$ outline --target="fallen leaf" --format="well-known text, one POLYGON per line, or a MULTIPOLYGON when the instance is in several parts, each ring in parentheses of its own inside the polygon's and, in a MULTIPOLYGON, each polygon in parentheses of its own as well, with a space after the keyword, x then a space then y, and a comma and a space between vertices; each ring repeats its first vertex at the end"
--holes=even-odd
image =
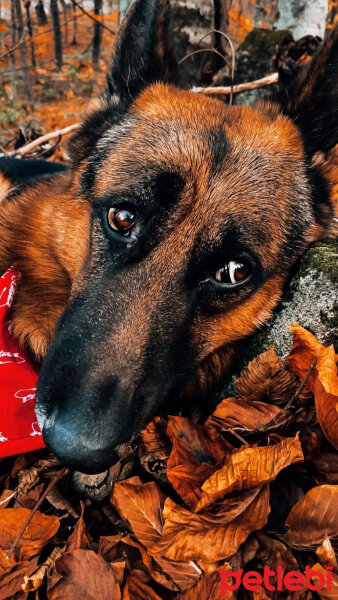
POLYGON ((212 573, 207 573, 202 576, 194 587, 179 596, 179 600, 222 600, 232 600, 234 596, 233 592, 226 592, 226 595, 222 594, 221 583, 221 577, 219 571, 217 570, 212 573))
MULTIPOLYGON (((38 511, 34 515, 31 521, 23 533, 17 545, 17 549, 19 553, 20 560, 27 560, 37 555, 40 551, 59 529, 59 519, 55 516, 47 516, 38 511)), ((14 540, 29 516, 31 511, 25 508, 11 509, 7 508, 0 511, 0 547, 8 551, 14 540)))
POLYGON ((285 537, 285 541, 292 546, 299 548, 309 547, 321 544, 325 537, 329 537, 337 535, 338 529, 338 486, 328 485, 323 485, 310 489, 297 503, 292 509, 286 521, 286 526, 289 528, 285 537))
POLYGON ((206 425, 213 427, 221 431, 225 431, 235 429, 240 432, 257 429, 265 425, 278 415, 281 411, 280 407, 258 401, 249 401, 240 397, 224 399, 217 407, 213 414, 206 420, 206 425))
POLYGON ((81 514, 72 532, 67 541, 66 548, 67 552, 74 550, 81 549, 88 549, 90 545, 88 538, 86 534, 86 529, 84 519, 84 505, 81 501, 81 514))
MULTIPOLYGON (((316 365, 317 361, 322 350, 323 346, 316 338, 313 334, 297 324, 295 324, 288 326, 293 335, 293 346, 291 351, 286 360, 292 372, 296 373, 301 383, 304 380, 310 368, 316 365)), ((314 393, 314 384, 316 376, 314 372, 310 374, 305 387, 309 389, 314 393)))
POLYGON ((30 562, 24 561, 10 567, 6 570, 1 573, 0 582, 0 600, 9 600, 15 598, 17 593, 22 591, 22 585, 24 582, 24 577, 32 574, 36 570, 36 566, 30 562))
POLYGON ((0 510, 5 508, 14 497, 16 494, 16 492, 14 492, 8 489, 3 491, 0 497, 0 510))
POLYGON ((314 392, 316 409, 318 420, 324 434, 336 449, 338 449, 338 381, 336 360, 336 356, 332 346, 322 350, 318 359, 316 369, 318 376, 315 382, 315 387, 314 392))
POLYGON ((206 426, 196 425, 187 418, 177 417, 169 417, 167 432, 173 444, 172 450, 167 463, 168 470, 167 475, 168 479, 184 501, 190 508, 194 509, 199 501, 201 493, 201 484, 222 464, 232 448, 214 428, 206 426))
POLYGON ((135 576, 131 575, 128 578, 124 587, 122 600, 163 600, 154 591, 154 590, 135 576))
POLYGON ((51 490, 47 496, 47 500, 52 506, 58 510, 65 511, 74 518, 78 520, 79 516, 69 500, 63 496, 56 484, 51 490))
POLYGON ((32 575, 24 575, 24 582, 22 586, 23 591, 28 592, 34 591, 40 588, 42 585, 48 572, 49 568, 53 566, 55 560, 62 554, 63 548, 55 546, 53 550, 45 562, 36 569, 32 575))
POLYGON ((265 352, 253 359, 243 371, 241 375, 236 381, 237 394, 242 400, 265 402, 273 404, 285 404, 295 393, 300 384, 295 374, 286 369, 284 361, 277 355, 272 347, 265 352))
POLYGON ((123 543, 139 549, 143 562, 152 578, 158 583, 169 589, 176 591, 183 591, 192 587, 200 577, 202 571, 193 561, 185 562, 174 561, 166 558, 157 556, 155 557, 150 556, 145 547, 128 536, 123 539, 123 543))
POLYGON ((165 522, 161 538, 148 550, 152 556, 165 556, 173 560, 182 561, 192 560, 213 563, 227 558, 235 553, 251 532, 261 528, 266 524, 269 511, 269 490, 267 485, 262 488, 251 490, 232 500, 232 504, 228 502, 223 503, 212 511, 196 514, 168 499, 165 504, 164 511, 165 522))
POLYGON ((169 454, 170 450, 170 446, 169 441, 165 433, 167 424, 163 418, 156 416, 146 427, 140 434, 140 444, 143 449, 147 452, 154 454, 158 454, 159 451, 165 451, 169 454))
POLYGON ((325 479, 325 483, 332 484, 338 484, 338 454, 333 452, 321 452, 317 457, 313 459, 313 464, 315 465, 316 469, 325 479))
POLYGON ((6 550, 0 549, 0 577, 2 572, 7 570, 8 568, 13 566, 17 564, 17 561, 14 555, 14 553, 8 558, 7 559, 8 550, 6 550))
POLYGON ((336 556, 330 540, 326 535, 321 545, 316 549, 316 553, 320 561, 323 566, 332 566, 337 571, 338 568, 336 556))
POLYGON ((69 552, 63 554, 55 561, 53 573, 49 579, 47 592, 48 600, 67 600, 78 598, 82 600, 120 600, 121 596, 120 589, 110 565, 104 561, 104 559, 90 550, 80 550, 69 552))
POLYGON ((122 561, 118 561, 110 562, 110 566, 112 569, 116 580, 120 587, 121 585, 122 587, 124 575, 126 563, 124 560, 120 560, 122 561))
POLYGON ((146 547, 152 545, 157 539, 161 533, 163 528, 163 518, 162 513, 165 497, 158 487, 154 482, 144 483, 135 483, 131 480, 127 480, 114 485, 111 501, 112 505, 117 509, 119 513, 129 524, 138 540, 146 547))
POLYGON ((272 446, 258 447, 243 447, 228 457, 225 462, 224 466, 213 474, 202 486, 202 496, 196 508, 197 511, 212 505, 215 501, 235 491, 253 488, 273 480, 281 470, 293 463, 304 460, 298 435, 294 438, 288 438, 277 444, 272 446))
MULTIPOLYGON (((323 576, 325 580, 324 588, 318 589, 317 593, 322 600, 337 600, 338 596, 338 576, 333 573, 328 574, 326 569, 317 562, 310 570, 319 572, 323 576), (332 578, 332 584, 327 585, 328 577, 332 578)), ((321 585, 320 577, 316 575, 311 578, 313 585, 321 585)))
POLYGON ((38 485, 25 494, 18 494, 13 508, 26 508, 32 510, 40 498, 44 488, 44 483, 38 485))

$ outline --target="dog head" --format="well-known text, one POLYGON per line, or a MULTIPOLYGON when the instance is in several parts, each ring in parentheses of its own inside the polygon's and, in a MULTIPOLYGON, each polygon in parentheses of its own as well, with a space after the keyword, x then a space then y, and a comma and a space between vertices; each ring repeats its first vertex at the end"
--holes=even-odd
MULTIPOLYGON (((309 244, 324 234, 332 215, 327 179, 310 165, 314 154, 327 151, 336 142, 337 120, 332 111, 336 98, 333 83, 334 62, 337 58, 337 45, 332 38, 281 102, 260 104, 255 108, 228 106, 214 99, 175 87, 176 67, 167 27, 168 13, 167 0, 135 0, 117 36, 103 96, 90 107, 87 117, 69 145, 73 164, 69 210, 74 221, 81 224, 72 235, 73 253, 68 252, 67 275, 71 283, 70 299, 58 323, 55 338, 44 361, 38 386, 36 410, 46 443, 64 463, 85 472, 100 472, 110 465, 125 443, 149 421, 160 404, 179 386, 183 386, 198 369, 213 362, 214 356, 227 355, 235 342, 248 335, 270 317, 294 263, 309 244)), ((68 242, 63 236, 60 253, 68 242)))

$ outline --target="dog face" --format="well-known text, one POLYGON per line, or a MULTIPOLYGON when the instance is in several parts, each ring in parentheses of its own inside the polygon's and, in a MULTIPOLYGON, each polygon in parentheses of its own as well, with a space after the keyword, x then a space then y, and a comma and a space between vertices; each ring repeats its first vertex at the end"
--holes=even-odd
POLYGON ((300 80, 296 99, 287 108, 272 102, 254 108, 226 106, 220 102, 173 86, 175 64, 167 32, 167 2, 160 0, 137 0, 130 10, 115 43, 107 90, 91 110, 70 146, 74 168, 68 194, 72 225, 63 235, 56 252, 71 285, 70 300, 59 321, 54 340, 43 364, 38 386, 36 410, 46 443, 64 463, 84 472, 100 472, 110 465, 130 440, 149 421, 160 404, 221 353, 226 360, 235 342, 251 333, 272 315, 292 266, 310 242, 320 237, 331 216, 327 184, 319 173, 309 169, 311 156, 323 148, 331 132, 322 118, 313 137, 308 129, 310 111, 315 111, 315 94, 326 79, 327 65, 332 63, 333 43, 306 78, 306 85, 300 80), (61 250, 66 246, 74 249, 64 257, 61 250))

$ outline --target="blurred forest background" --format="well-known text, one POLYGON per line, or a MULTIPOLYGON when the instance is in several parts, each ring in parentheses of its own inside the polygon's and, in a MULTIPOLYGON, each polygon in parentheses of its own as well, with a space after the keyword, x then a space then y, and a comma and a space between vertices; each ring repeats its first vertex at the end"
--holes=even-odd
MULTIPOLYGON (((0 0, 0 155, 36 156, 62 161, 66 160, 66 135, 56 135, 41 144, 21 153, 21 148, 45 134, 61 130, 78 123, 82 111, 91 97, 96 95, 104 85, 106 67, 117 28, 128 6, 129 0, 0 0)), ((226 86, 232 83, 231 69, 233 54, 224 33, 232 40, 236 63, 234 83, 249 82, 274 73, 280 77, 288 78, 310 59, 320 42, 329 32, 337 21, 338 0, 172 0, 172 26, 178 60, 187 57, 179 66, 184 87, 203 86, 226 86), (190 55, 193 51, 203 48, 215 48, 219 54, 207 52, 190 55)), ((252 104, 265 89, 260 88, 235 95, 235 103, 252 104)))

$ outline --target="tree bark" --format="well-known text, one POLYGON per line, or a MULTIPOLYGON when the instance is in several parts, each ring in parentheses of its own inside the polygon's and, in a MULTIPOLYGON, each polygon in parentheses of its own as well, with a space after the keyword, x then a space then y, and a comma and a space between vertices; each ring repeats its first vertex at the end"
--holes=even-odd
MULTIPOLYGON (((20 53, 20 57, 22 69, 22 90, 24 95, 26 99, 30 102, 32 101, 32 85, 29 64, 28 66, 27 59, 27 50, 26 43, 22 43, 19 48, 20 53)), ((25 36, 23 17, 22 13, 21 0, 14 0, 14 7, 17 26, 18 40, 24 42, 25 36)))
MULTIPOLYGON (((92 64, 94 69, 97 69, 100 55, 101 44, 102 38, 102 28, 99 22, 94 23, 94 31, 92 47, 92 64)), ((94 0, 94 13, 97 17, 101 14, 102 6, 102 0, 94 0)))
POLYGON ((61 70, 63 62, 62 53, 62 41, 60 23, 58 8, 58 4, 57 0, 50 0, 50 7, 53 24, 54 40, 54 45, 55 61, 58 69, 61 70))
POLYGON ((38 0, 38 2, 35 7, 36 14, 37 16, 39 26, 46 25, 48 21, 47 18, 43 2, 43 0, 38 0))
POLYGON ((36 64, 35 51, 34 42, 32 41, 33 33, 33 28, 30 9, 31 7, 31 0, 26 0, 25 4, 24 4, 26 15, 26 23, 28 34, 30 39, 31 57, 31 61, 34 69, 36 68, 36 64))
POLYGON ((73 2, 72 4, 73 17, 73 33, 72 38, 71 45, 77 45, 77 23, 76 10, 76 6, 73 2))
POLYGON ((69 30, 67 18, 67 7, 65 1, 66 0, 60 0, 62 8, 64 23, 64 30, 65 28, 64 38, 65 44, 68 45, 69 39, 69 30))

